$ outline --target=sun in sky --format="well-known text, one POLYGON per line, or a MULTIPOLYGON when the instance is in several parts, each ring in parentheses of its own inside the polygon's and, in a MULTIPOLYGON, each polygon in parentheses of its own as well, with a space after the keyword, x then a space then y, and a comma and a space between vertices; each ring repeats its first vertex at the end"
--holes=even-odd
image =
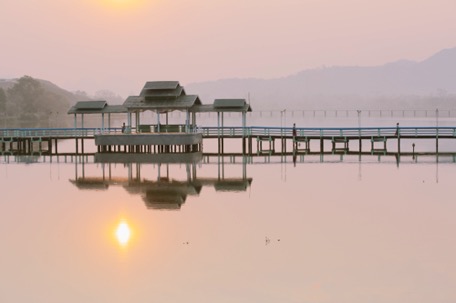
POLYGON ((113 9, 118 9, 123 10, 139 8, 141 5, 145 4, 146 0, 99 0, 100 3, 105 7, 113 9))

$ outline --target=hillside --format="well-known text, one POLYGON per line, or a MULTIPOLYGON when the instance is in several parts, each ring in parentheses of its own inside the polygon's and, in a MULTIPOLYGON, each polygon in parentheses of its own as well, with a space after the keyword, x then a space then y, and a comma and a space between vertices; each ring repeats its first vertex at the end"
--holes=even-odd
POLYGON ((87 96, 72 93, 60 88, 51 82, 45 80, 35 79, 29 76, 25 76, 18 79, 0 80, 0 111, 4 125, 10 126, 37 127, 48 127, 52 122, 54 126, 67 126, 69 119, 67 112, 71 105, 80 100, 87 100, 87 96))
POLYGON ((456 48, 443 50, 421 62, 403 60, 386 64, 382 66, 362 67, 357 66, 333 67, 306 70, 287 77, 274 79, 225 79, 217 81, 196 83, 186 85, 186 90, 199 94, 205 104, 216 98, 225 98, 229 97, 242 98, 251 97, 252 106, 257 109, 300 108, 325 108, 383 107, 446 107, 453 106, 456 101, 456 48))

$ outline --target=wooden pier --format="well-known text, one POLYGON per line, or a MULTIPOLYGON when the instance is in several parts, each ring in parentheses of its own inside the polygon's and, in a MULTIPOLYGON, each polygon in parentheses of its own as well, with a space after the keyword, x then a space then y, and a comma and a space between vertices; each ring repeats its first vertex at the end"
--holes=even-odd
POLYGON ((419 140, 431 140, 435 142, 435 152, 439 153, 439 140, 456 139, 456 127, 402 127, 398 126, 394 127, 331 128, 296 128, 294 133, 292 127, 202 127, 193 129, 191 133, 162 133, 158 132, 142 133, 135 133, 134 128, 130 134, 123 134, 120 128, 58 128, 36 129, 0 129, 0 153, 17 154, 43 153, 58 154, 58 142, 64 140, 75 140, 75 154, 84 153, 84 141, 93 140, 99 152, 156 153, 180 153, 202 151, 204 142, 217 139, 218 153, 224 153, 224 144, 227 139, 241 140, 242 144, 242 154, 269 153, 294 151, 303 152, 351 151, 364 152, 368 146, 369 151, 387 151, 387 142, 393 142, 396 146, 395 152, 401 153, 402 141, 411 139, 415 142, 419 140))
POLYGON ((370 151, 387 151, 387 141, 395 141, 397 145, 396 151, 400 153, 401 149, 401 141, 408 139, 419 140, 426 139, 435 141, 435 151, 438 152, 439 148, 439 140, 446 139, 456 139, 456 127, 401 127, 398 125, 394 127, 333 128, 296 128, 294 133, 293 128, 273 127, 225 127, 221 129, 214 127, 202 127, 203 139, 217 139, 220 153, 224 153, 224 140, 236 138, 242 139, 242 143, 243 152, 247 154, 279 151, 285 153, 290 150, 295 150, 301 152, 318 152, 322 153, 326 151, 349 151, 354 149, 349 147, 355 142, 355 147, 358 152, 363 152, 363 144, 370 146, 370 151), (317 142, 317 148, 311 148, 311 142, 317 142), (256 151, 254 151, 254 142, 256 142, 256 151), (276 150, 276 146, 280 146, 280 150, 276 150))

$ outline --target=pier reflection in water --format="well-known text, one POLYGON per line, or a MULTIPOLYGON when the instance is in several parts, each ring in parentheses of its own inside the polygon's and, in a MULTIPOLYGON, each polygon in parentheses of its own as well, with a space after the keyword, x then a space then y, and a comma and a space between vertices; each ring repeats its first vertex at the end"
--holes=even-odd
POLYGON ((85 169, 85 157, 77 158, 75 165, 75 178, 70 181, 80 189, 107 189, 111 186, 122 186, 128 193, 140 195, 148 208, 173 210, 181 208, 188 196, 198 196, 203 187, 212 187, 217 191, 246 191, 253 179, 247 177, 247 157, 243 157, 242 168, 237 175, 226 177, 224 155, 217 156, 217 175, 208 177, 199 177, 197 173, 199 165, 203 158, 201 151, 195 153, 169 154, 139 154, 117 153, 102 153, 93 155, 95 162, 102 165, 97 175, 86 176, 85 169), (112 165, 123 164, 126 168, 125 176, 117 176, 112 174, 112 165), (185 173, 175 176, 169 173, 172 165, 185 166, 185 173), (142 175, 145 169, 148 176, 142 175))

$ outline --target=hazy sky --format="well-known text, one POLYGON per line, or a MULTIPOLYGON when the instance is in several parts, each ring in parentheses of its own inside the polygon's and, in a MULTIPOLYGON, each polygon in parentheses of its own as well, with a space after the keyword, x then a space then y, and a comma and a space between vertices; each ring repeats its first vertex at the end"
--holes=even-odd
POLYGON ((422 60, 442 49, 456 46, 455 0, 217 0, 0 0, 0 78, 10 78, 25 75, 49 80, 68 90, 85 90, 90 93, 107 88, 124 96, 138 93, 147 80, 179 80, 183 85, 194 82, 236 77, 272 78, 286 76, 308 68, 338 65, 378 65, 401 59, 422 60))

